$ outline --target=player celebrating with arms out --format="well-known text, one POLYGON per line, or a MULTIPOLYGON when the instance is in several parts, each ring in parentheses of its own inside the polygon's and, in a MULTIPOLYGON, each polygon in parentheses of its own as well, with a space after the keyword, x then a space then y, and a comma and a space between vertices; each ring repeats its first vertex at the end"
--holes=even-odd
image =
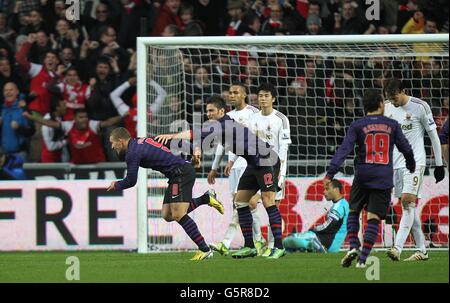
MULTIPOLYGON (((189 217, 187 214, 199 206, 208 204, 210 206, 215 208, 223 215, 223 205, 216 198, 214 192, 209 191, 200 197, 192 199, 192 191, 195 181, 195 171, 191 163, 178 156, 174 155, 167 147, 157 142, 152 138, 132 138, 127 129, 120 127, 113 130, 110 136, 110 140, 112 147, 118 154, 120 158, 124 158, 127 164, 127 175, 125 179, 118 181, 113 181, 107 190, 123 190, 134 186, 137 181, 138 171, 139 167, 148 168, 158 171, 162 173, 169 178, 168 187, 165 193, 162 212, 164 219, 168 222, 176 220, 198 247, 199 251, 195 254, 191 260, 204 260, 212 257, 213 253, 207 245, 194 220, 189 217)), ((199 164, 199 160, 195 155, 192 162, 195 165, 199 164)))
MULTIPOLYGON (((239 220, 237 210, 234 203, 239 181, 246 168, 247 164, 244 158, 240 157, 234 161, 229 161, 226 166, 224 171, 224 175, 229 177, 229 189, 232 195, 233 205, 233 212, 231 221, 225 233, 224 239, 220 242, 216 244, 210 244, 210 247, 223 255, 228 255, 230 246, 233 239, 239 226, 239 220)), ((247 90, 244 84, 235 81, 230 87, 229 92, 229 97, 234 109, 226 114, 239 123, 248 127, 249 123, 250 117, 259 111, 257 108, 246 103, 247 95, 247 90)), ((250 201, 249 206, 251 210, 253 221, 252 225, 253 229, 255 246, 260 256, 263 252, 264 244, 260 227, 260 220, 257 211, 257 204, 260 197, 257 193, 250 201)), ((208 175, 208 184, 214 184, 218 171, 219 165, 225 151, 223 145, 218 144, 211 170, 208 175)), ((229 159, 235 159, 235 155, 229 151, 229 159)), ((209 115, 208 119, 213 119, 209 115)))
POLYGON ((419 250, 404 261, 416 261, 427 260, 428 256, 425 245, 425 238, 421 228, 421 221, 416 206, 417 199, 420 198, 420 190, 426 165, 426 155, 424 143, 424 133, 427 132, 430 137, 435 157, 436 165, 434 172, 436 183, 440 182, 445 176, 445 170, 443 165, 440 141, 430 107, 427 103, 417 98, 406 95, 404 90, 403 83, 399 80, 394 78, 387 81, 384 91, 385 95, 390 101, 386 102, 385 107, 385 115, 397 121, 400 125, 405 136, 412 146, 414 153, 417 166, 415 172, 409 173, 405 167, 405 158, 394 148, 394 172, 395 195, 401 202, 403 210, 398 232, 395 239, 394 247, 390 248, 387 252, 388 257, 395 261, 399 261, 402 250, 409 233, 412 232, 416 246, 419 250))
POLYGON ((275 247, 268 259, 278 259, 286 254, 282 244, 282 221, 280 213, 275 204, 275 196, 278 189, 277 183, 280 167, 280 160, 277 154, 269 144, 261 140, 246 127, 225 115, 226 103, 221 96, 212 96, 207 102, 207 112, 210 119, 216 120, 203 128, 199 136, 193 135, 193 131, 187 131, 175 134, 160 135, 155 138, 164 144, 173 139, 190 139, 199 137, 203 143, 218 137, 220 142, 224 143, 225 149, 231 151, 237 156, 243 157, 247 162, 247 167, 239 182, 238 189, 235 199, 235 204, 238 212, 239 222, 245 241, 244 247, 232 254, 232 258, 244 258, 257 256, 257 251, 254 245, 252 225, 253 220, 249 206, 250 199, 260 190, 263 204, 266 209, 271 227, 275 240, 275 247))
MULTIPOLYGON (((289 145, 292 143, 290 136, 290 127, 288 118, 273 107, 277 97, 277 93, 275 87, 269 83, 262 83, 257 91, 258 95, 258 101, 261 111, 251 117, 249 129, 253 132, 262 140, 270 144, 279 156, 280 160, 280 173, 278 181, 278 186, 281 190, 278 191, 275 198, 276 206, 279 207, 279 203, 284 197, 285 182, 287 170, 287 161, 289 145)), ((268 247, 262 256, 267 256, 271 255, 274 245, 274 239, 272 231, 269 229, 268 236, 268 247)))
POLYGON ((383 116, 384 110, 384 102, 381 94, 374 90, 367 90, 364 95, 363 104, 366 116, 353 122, 348 129, 343 142, 332 159, 324 181, 326 186, 333 178, 346 158, 354 149, 355 142, 358 147, 358 154, 355 175, 350 194, 350 211, 347 221, 347 228, 350 245, 350 249, 341 261, 342 267, 349 267, 354 259, 358 257, 356 267, 364 269, 366 260, 376 240, 380 221, 385 218, 391 199, 391 193, 393 185, 393 163, 392 158, 394 143, 406 158, 406 166, 411 173, 415 170, 415 162, 412 148, 401 131, 400 125, 394 120, 383 116), (361 243, 358 238, 360 212, 366 207, 367 213, 367 227, 364 233, 363 247, 360 252, 361 243))

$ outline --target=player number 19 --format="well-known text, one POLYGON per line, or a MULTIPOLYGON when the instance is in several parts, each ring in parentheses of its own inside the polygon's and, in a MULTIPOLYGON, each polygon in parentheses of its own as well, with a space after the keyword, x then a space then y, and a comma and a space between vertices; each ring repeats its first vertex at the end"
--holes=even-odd
POLYGON ((366 163, 375 164, 383 164, 385 165, 389 163, 389 142, 390 138, 388 134, 380 133, 374 134, 368 134, 365 139, 366 151, 366 163))

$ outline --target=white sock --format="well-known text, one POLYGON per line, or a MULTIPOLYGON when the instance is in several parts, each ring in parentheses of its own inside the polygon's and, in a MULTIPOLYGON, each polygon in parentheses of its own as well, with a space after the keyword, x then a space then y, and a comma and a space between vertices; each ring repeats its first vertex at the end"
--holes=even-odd
POLYGON ((396 236, 395 243, 395 247, 401 252, 413 225, 415 208, 414 206, 408 206, 407 209, 403 208, 403 211, 398 231, 396 236))
POLYGON ((233 212, 232 219, 225 233, 225 234, 224 238, 222 242, 225 246, 225 247, 230 248, 230 245, 235 236, 236 233, 238 228, 239 228, 239 219, 237 209, 233 209, 233 212))
POLYGON ((425 238, 424 233, 423 235, 421 220, 419 216, 417 208, 415 208, 414 215, 414 219, 411 231, 413 235, 416 246, 422 253, 426 253, 425 238))
POLYGON ((253 231, 253 235, 254 241, 261 241, 261 235, 260 220, 258 214, 257 209, 255 209, 251 211, 253 219, 253 223, 252 225, 253 231))
POLYGON ((275 240, 271 229, 269 225, 268 228, 268 243, 267 247, 271 249, 274 248, 274 242, 275 240))

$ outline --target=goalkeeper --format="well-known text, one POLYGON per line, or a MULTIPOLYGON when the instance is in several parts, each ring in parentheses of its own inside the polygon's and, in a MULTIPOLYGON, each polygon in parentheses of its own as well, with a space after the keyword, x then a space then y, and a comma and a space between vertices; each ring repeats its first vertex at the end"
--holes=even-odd
POLYGON ((334 253, 339 252, 341 246, 345 239, 347 232, 347 221, 349 210, 349 204, 343 196, 343 187, 340 181, 334 179, 325 186, 324 194, 326 199, 333 202, 333 204, 327 215, 327 219, 323 224, 315 226, 306 232, 292 234, 283 240, 283 245, 287 251, 327 252, 334 253))

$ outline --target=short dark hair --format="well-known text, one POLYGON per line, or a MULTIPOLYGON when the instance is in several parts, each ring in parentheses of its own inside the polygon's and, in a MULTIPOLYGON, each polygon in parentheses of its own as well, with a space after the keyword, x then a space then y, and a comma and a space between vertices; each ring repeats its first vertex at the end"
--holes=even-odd
POLYGON ((239 86, 243 89, 246 94, 248 94, 248 90, 246 85, 243 82, 239 81, 234 81, 232 82, 230 87, 233 86, 239 86))
POLYGON ((309 0, 308 7, 312 5, 316 5, 319 6, 320 9, 322 9, 322 7, 321 3, 317 2, 319 1, 313 0, 309 0))
POLYGON ((84 114, 84 113, 88 114, 87 110, 84 108, 77 108, 79 109, 75 109, 74 112, 74 116, 78 115, 79 114, 84 114))
POLYGON ((131 135, 127 129, 123 127, 117 127, 110 133, 110 137, 112 137, 115 139, 124 139, 126 140, 131 138, 131 135))
POLYGON ((363 100, 363 104, 364 110, 366 114, 372 112, 376 111, 380 106, 381 105, 379 104, 384 102, 383 97, 379 90, 373 89, 367 89, 364 94, 363 100))
POLYGON ((390 78, 392 79, 388 79, 384 87, 384 94, 387 96, 392 96, 399 93, 405 89, 404 85, 402 81, 396 78, 390 78))
POLYGON ((227 105, 226 104, 226 100, 225 102, 224 98, 219 95, 212 95, 212 96, 208 98, 206 104, 211 104, 218 108, 220 111, 220 109, 224 109, 225 110, 227 105))
POLYGON ((258 95, 260 91, 266 91, 271 93, 272 97, 276 98, 277 96, 277 92, 273 84, 268 82, 264 82, 266 83, 262 83, 258 88, 257 91, 258 95))
POLYGON ((338 188, 340 193, 342 194, 343 192, 343 187, 342 183, 338 180, 336 179, 332 179, 330 183, 333 188, 338 188))

